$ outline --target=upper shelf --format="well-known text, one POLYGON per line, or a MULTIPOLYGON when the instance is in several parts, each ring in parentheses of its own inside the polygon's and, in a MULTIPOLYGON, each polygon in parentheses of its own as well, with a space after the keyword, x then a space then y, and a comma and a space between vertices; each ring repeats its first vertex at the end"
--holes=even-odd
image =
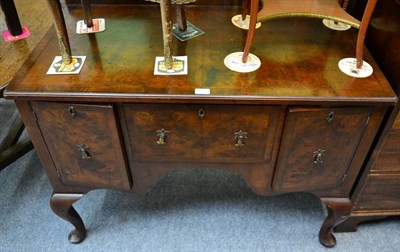
POLYGON ((287 17, 292 17, 299 16, 321 18, 328 19, 346 24, 359 29, 361 22, 350 15, 341 7, 337 0, 303 0, 301 1, 297 0, 264 0, 263 3, 264 8, 258 13, 258 21, 264 21, 276 18, 287 17))

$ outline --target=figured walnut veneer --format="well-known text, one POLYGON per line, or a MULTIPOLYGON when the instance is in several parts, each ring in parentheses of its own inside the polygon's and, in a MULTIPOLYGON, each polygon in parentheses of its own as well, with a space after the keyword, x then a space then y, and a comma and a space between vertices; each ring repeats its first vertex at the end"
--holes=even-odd
MULTIPOLYGON (((224 57, 234 50, 241 50, 247 35, 232 25, 230 20, 240 9, 223 7, 188 7, 187 18, 194 24, 204 30, 205 34, 189 41, 174 43, 174 52, 188 56, 189 73, 181 76, 154 76, 153 69, 155 56, 162 55, 162 38, 158 8, 154 6, 108 6, 92 8, 93 14, 107 18, 107 31, 98 34, 69 36, 74 55, 86 55, 87 59, 79 75, 45 75, 58 51, 56 34, 52 28, 10 85, 5 95, 16 103, 53 187, 52 210, 76 227, 69 237, 72 242, 81 242, 86 229, 71 205, 88 191, 101 188, 109 188, 142 193, 152 189, 163 174, 187 168, 215 168, 238 173, 252 190, 259 195, 274 195, 296 191, 310 192, 319 197, 330 209, 320 231, 320 242, 326 246, 334 246, 333 227, 343 221, 351 211, 350 193, 386 111, 393 107, 397 99, 373 59, 366 53, 367 58, 374 68, 374 73, 370 78, 358 79, 343 75, 337 67, 338 60, 351 54, 356 34, 352 31, 338 32, 329 30, 314 20, 276 20, 262 26, 254 44, 263 66, 257 71, 247 74, 234 73, 223 65, 224 57), (209 88, 211 95, 195 95, 195 88, 209 88)), ((70 8, 66 24, 71 31, 82 14, 81 10, 70 8)))

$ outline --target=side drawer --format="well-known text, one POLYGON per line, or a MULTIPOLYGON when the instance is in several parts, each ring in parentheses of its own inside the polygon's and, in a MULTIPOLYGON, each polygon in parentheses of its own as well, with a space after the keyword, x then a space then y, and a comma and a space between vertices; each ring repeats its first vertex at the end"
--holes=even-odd
POLYGON ((400 174, 370 174, 367 178, 359 194, 355 204, 355 210, 359 211, 366 210, 371 210, 388 211, 393 210, 400 211, 400 174))
POLYGON ((286 121, 282 138, 278 160, 273 186, 274 190, 282 192, 289 191, 314 191, 341 187, 340 186, 350 166, 353 157, 365 130, 372 109, 368 107, 316 108, 302 108, 292 107, 287 114, 286 121))
POLYGON ((42 134, 63 183, 67 185, 77 185, 92 188, 110 188, 126 190, 131 190, 131 181, 130 177, 124 156, 118 128, 115 116, 113 105, 92 105, 44 102, 32 102, 31 105, 33 110, 36 115, 42 134))

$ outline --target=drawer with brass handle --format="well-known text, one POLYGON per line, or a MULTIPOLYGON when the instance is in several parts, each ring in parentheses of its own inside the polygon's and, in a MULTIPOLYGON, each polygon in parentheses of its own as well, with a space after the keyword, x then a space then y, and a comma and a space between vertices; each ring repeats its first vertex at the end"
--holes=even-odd
POLYGON ((234 111, 230 106, 218 105, 169 105, 147 104, 124 104, 123 108, 128 122, 128 131, 134 160, 179 161, 192 160, 208 162, 241 162, 252 163, 270 161, 279 120, 281 111, 280 107, 270 106, 238 106, 234 111))
POLYGON ((98 188, 109 188, 120 189, 129 191, 131 188, 131 183, 127 165, 124 156, 117 123, 115 117, 115 113, 113 105, 94 105, 62 103, 42 102, 31 102, 32 108, 36 116, 39 127, 46 142, 61 179, 64 184, 98 188))
POLYGON ((350 166, 354 154, 358 147, 367 125, 373 108, 367 107, 316 108, 300 107, 291 107, 288 111, 284 128, 273 186, 275 191, 282 192, 291 191, 322 190, 340 187, 350 166))

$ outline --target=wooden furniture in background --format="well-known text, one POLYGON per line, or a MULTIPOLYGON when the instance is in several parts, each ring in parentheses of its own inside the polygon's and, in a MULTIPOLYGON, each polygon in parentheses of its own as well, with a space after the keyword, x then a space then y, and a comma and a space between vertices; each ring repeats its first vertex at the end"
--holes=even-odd
MULTIPOLYGON (((364 172, 352 197, 354 205, 350 218, 344 223, 337 228, 337 231, 355 231, 359 223, 365 221, 384 218, 388 216, 396 215, 400 215, 400 112, 399 114, 400 103, 393 110, 386 121, 378 142, 371 156, 364 172)), ((370 26, 366 39, 368 47, 376 59, 383 72, 398 95, 400 95, 400 52, 399 48, 400 42, 400 4, 397 0, 378 1, 370 26)), ((365 1, 358 1, 356 7, 356 11, 363 8, 365 1)))
MULTIPOLYGON (((247 74, 234 73, 224 66, 223 60, 232 48, 242 48, 247 36, 230 23, 230 18, 238 12, 238 7, 188 7, 188 17, 204 30, 205 34, 189 41, 174 43, 174 51, 189 58, 189 74, 180 76, 153 76, 154 58, 157 54, 156 48, 162 38, 158 6, 92 6, 93 14, 107 17, 108 27, 106 32, 84 36, 70 33, 71 44, 77 55, 86 55, 87 59, 79 75, 45 75, 58 51, 56 32, 52 28, 7 89, 6 97, 15 101, 54 189, 51 201, 52 211, 75 226, 69 237, 70 242, 78 243, 83 240, 86 232, 83 222, 72 205, 91 189, 108 188, 141 193, 149 192, 163 174, 187 168, 216 168, 240 174, 250 188, 259 195, 273 195, 299 191, 313 193, 328 207, 328 215, 321 226, 319 238, 323 246, 333 247, 336 242, 331 229, 348 216, 352 208, 350 193, 384 116, 394 106, 397 98, 371 56, 366 52, 366 57, 376 70, 371 77, 363 79, 352 78, 342 74, 337 66, 338 60, 349 54, 357 34, 353 31, 338 32, 327 29, 313 19, 283 19, 272 21, 262 26, 254 45, 263 64, 258 71, 247 74), (199 88, 208 89, 211 95, 195 94, 199 88), (268 39, 268 47, 263 43, 268 39)), ((72 31, 76 22, 82 15, 81 8, 71 8, 65 25, 72 31)))

